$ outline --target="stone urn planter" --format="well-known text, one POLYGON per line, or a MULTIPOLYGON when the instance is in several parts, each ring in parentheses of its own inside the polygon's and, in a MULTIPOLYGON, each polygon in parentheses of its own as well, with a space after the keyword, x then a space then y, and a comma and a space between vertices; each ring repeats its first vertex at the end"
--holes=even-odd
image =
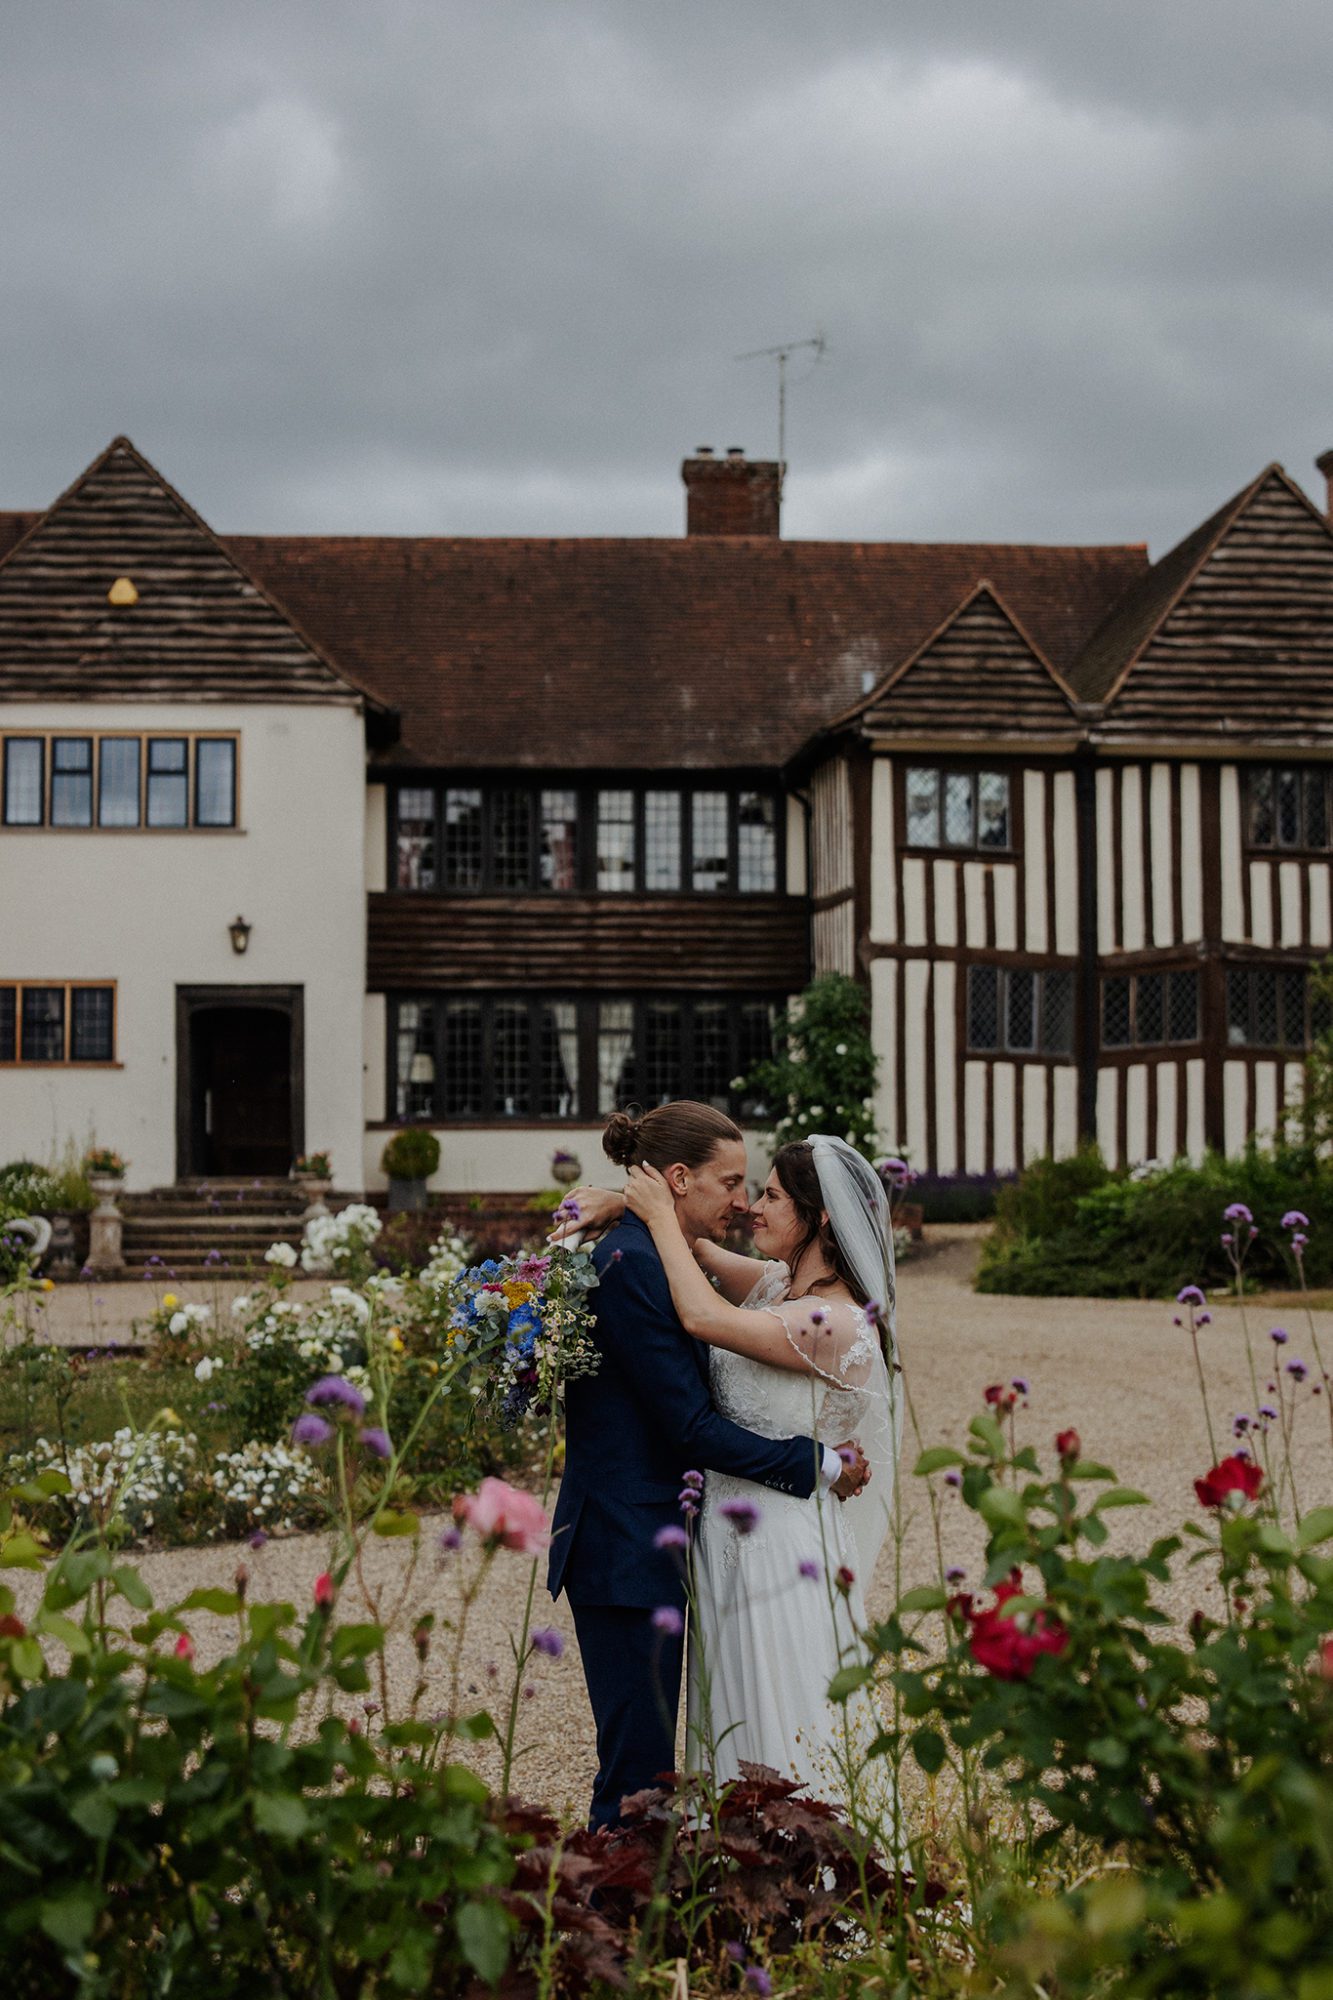
POLYGON ((305 1203, 302 1221, 329 1214, 326 1198, 333 1184, 329 1154, 320 1152, 302 1156, 291 1168, 291 1177, 305 1203))
POLYGON ((88 1265, 90 1272, 97 1277, 114 1276, 124 1271, 125 1263, 122 1247, 123 1237, 123 1218, 116 1199, 123 1189, 124 1175, 93 1171, 88 1174, 89 1184, 97 1200, 89 1220, 90 1235, 88 1265))
POLYGON ((420 1212, 428 1206, 427 1181, 439 1166, 440 1146, 434 1134, 422 1127, 408 1127, 396 1133, 385 1145, 381 1158, 381 1168, 388 1177, 388 1208, 391 1213, 420 1212))
POLYGON ((564 1149, 557 1149, 552 1158, 551 1173, 553 1181, 560 1186, 571 1186, 578 1182, 582 1171, 580 1161, 576 1155, 564 1149))

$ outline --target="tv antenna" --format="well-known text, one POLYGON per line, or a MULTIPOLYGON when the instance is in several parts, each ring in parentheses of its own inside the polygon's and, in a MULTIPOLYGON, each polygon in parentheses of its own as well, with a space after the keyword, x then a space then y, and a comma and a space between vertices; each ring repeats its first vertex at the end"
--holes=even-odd
POLYGON ((761 358, 776 359, 778 378, 778 446, 779 478, 785 480, 786 458, 785 450, 787 362, 794 353, 810 350, 813 354, 812 368, 822 361, 827 350, 827 341, 821 330, 814 337, 746 352, 734 358, 739 361, 761 358))

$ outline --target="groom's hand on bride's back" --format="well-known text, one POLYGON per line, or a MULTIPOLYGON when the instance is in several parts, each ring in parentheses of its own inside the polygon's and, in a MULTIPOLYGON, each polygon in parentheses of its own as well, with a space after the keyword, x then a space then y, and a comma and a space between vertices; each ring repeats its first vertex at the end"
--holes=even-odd
POLYGON ((852 1440, 837 1447, 838 1453, 843 1462, 843 1470, 831 1490, 841 1501, 858 1496, 870 1479, 869 1465, 857 1442, 852 1440))

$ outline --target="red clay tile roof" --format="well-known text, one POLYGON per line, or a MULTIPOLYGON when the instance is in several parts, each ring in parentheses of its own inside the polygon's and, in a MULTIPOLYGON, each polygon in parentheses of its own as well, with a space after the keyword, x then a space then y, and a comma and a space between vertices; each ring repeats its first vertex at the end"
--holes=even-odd
POLYGON ((823 725, 862 698, 867 672, 879 680, 921 646, 983 578, 988 578, 1047 658, 1060 668, 1147 565, 1145 548, 786 542, 769 538, 543 540, 228 536, 237 558, 352 677, 401 714, 402 736, 389 761, 473 768, 780 767, 823 725))
POLYGON ((359 703, 362 695, 272 603, 197 515, 125 438, 118 438, 42 516, 4 516, 11 538, 0 564, 0 700, 88 700, 170 699, 359 703), (136 603, 112 607, 107 591, 122 576, 139 592, 136 603))
POLYGON ((1022 630, 987 580, 977 585, 960 607, 927 642, 834 727, 857 726, 866 736, 957 737, 993 742, 1006 737, 1074 742, 1080 732, 1068 690, 1022 630))

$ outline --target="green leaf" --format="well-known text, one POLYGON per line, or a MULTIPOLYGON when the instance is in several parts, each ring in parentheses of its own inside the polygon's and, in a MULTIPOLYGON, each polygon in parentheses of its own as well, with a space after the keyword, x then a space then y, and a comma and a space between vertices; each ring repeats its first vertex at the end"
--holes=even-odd
POLYGON ((40 1645, 30 1636, 12 1641, 9 1653, 11 1668, 16 1677, 23 1680, 38 1681, 43 1677, 45 1664, 40 1645))
POLYGON ((0 1567, 40 1570, 44 1565, 45 1555, 41 1546, 30 1533, 22 1531, 8 1535, 0 1546, 0 1567))
POLYGON ((966 1466, 967 1460, 963 1454, 947 1446, 935 1446, 927 1449, 921 1453, 914 1468, 914 1476, 924 1476, 947 1467, 966 1466))
POLYGON ((43 1607, 37 1612, 34 1622, 34 1628, 56 1639, 65 1646, 70 1653, 81 1655, 90 1652, 89 1641, 82 1628, 58 1612, 43 1607))
POLYGON ((1151 1504, 1150 1497, 1136 1490, 1123 1487, 1114 1487, 1097 1497, 1094 1503, 1094 1509, 1098 1511, 1119 1507, 1126 1507, 1151 1504))
POLYGON ((918 1586, 907 1592, 898 1602, 896 1607, 897 1613, 920 1611, 924 1612, 941 1609, 947 1601, 948 1594, 941 1585, 918 1586))
POLYGON ((1298 1534, 1298 1545, 1303 1552, 1333 1537, 1333 1506, 1324 1506, 1311 1510, 1300 1522, 1298 1534))
POLYGON ((127 1600, 133 1608, 142 1611, 152 1610, 153 1596, 135 1566, 126 1564, 115 1567, 111 1573, 111 1580, 117 1592, 127 1600))
POLYGON ((1291 1542, 1284 1532, 1271 1522, 1264 1522, 1258 1525, 1256 1541, 1259 1548, 1266 1554, 1278 1557, 1292 1557, 1295 1552, 1291 1542))
POLYGON ((469 1716, 458 1718, 451 1726, 451 1733, 469 1740, 478 1741, 497 1735, 496 1726, 490 1714, 483 1710, 469 1716))
POLYGON ((459 1943, 464 1956, 481 1978, 494 1987, 505 1970, 509 1954, 509 1926, 502 1907, 495 1901, 474 1901, 466 1902, 460 1909, 456 1920, 459 1943))
POLYGON ((408 1991, 421 1991, 429 1979, 436 1952, 436 1942, 433 1932, 424 1928, 415 1928, 399 1939, 390 1955, 388 1968, 390 1976, 396 1985, 408 1991))
POLYGON ((254 1801, 254 1816, 256 1824, 261 1830, 279 1839, 292 1840, 299 1838, 309 1827, 310 1816, 304 1801, 294 1794, 260 1793, 254 1801))
POLYGON ((978 1501, 978 1510, 984 1520, 991 1526, 1014 1525, 1019 1526, 1024 1525, 1026 1517, 1021 1497, 1011 1488, 993 1484, 983 1492, 978 1501))
POLYGON ((385 1635, 383 1628, 376 1623, 359 1623, 338 1627, 333 1636, 331 1646, 331 1658, 335 1663, 354 1658, 360 1658, 378 1652, 384 1643, 385 1635))
POLYGON ((84 1947, 91 1933, 99 1911, 101 1899, 96 1888, 89 1884, 78 1884, 63 1889, 56 1895, 44 1899, 40 1906, 40 1921, 43 1931, 59 1946, 68 1953, 80 1952, 84 1947))
POLYGON ((969 1425, 969 1434, 976 1438, 993 1458, 1004 1458, 1006 1451, 1006 1445, 1003 1433, 997 1421, 989 1415, 982 1413, 972 1419, 969 1425))
POLYGON ((93 1840, 109 1839, 114 1830, 117 1817, 116 1805, 105 1791, 95 1791, 87 1794, 69 1807, 70 1818, 93 1840))
POLYGON ((221 1616, 234 1616, 240 1610, 242 1601, 237 1593, 216 1587, 202 1587, 196 1589, 176 1609, 178 1613, 198 1609, 202 1609, 221 1616))
POLYGON ((420 1533, 420 1518, 414 1513, 385 1509, 375 1519, 372 1525, 374 1534, 385 1537, 412 1536, 420 1533))
POLYGON ((937 1774, 945 1762, 946 1748, 944 1740, 938 1732, 929 1728, 920 1728, 910 1738, 910 1746, 915 1759, 922 1770, 930 1775, 937 1774))
POLYGON ((1114 1480, 1116 1476, 1112 1468, 1098 1462, 1080 1460, 1064 1470, 1064 1477, 1070 1480, 1114 1480))
POLYGON ((1104 1736, 1088 1741, 1088 1754, 1092 1761, 1107 1769, 1120 1769, 1127 1763, 1129 1754, 1127 1746, 1115 1736, 1104 1736))
POLYGON ((1102 1546, 1108 1538, 1108 1531, 1105 1524, 1095 1512, 1085 1518, 1081 1525, 1081 1531, 1084 1537, 1095 1546, 1102 1546))
POLYGON ((845 1700, 852 1694, 866 1685, 872 1676, 873 1668, 865 1664, 856 1664, 843 1667, 833 1676, 828 1688, 828 1699, 836 1702, 845 1700))

